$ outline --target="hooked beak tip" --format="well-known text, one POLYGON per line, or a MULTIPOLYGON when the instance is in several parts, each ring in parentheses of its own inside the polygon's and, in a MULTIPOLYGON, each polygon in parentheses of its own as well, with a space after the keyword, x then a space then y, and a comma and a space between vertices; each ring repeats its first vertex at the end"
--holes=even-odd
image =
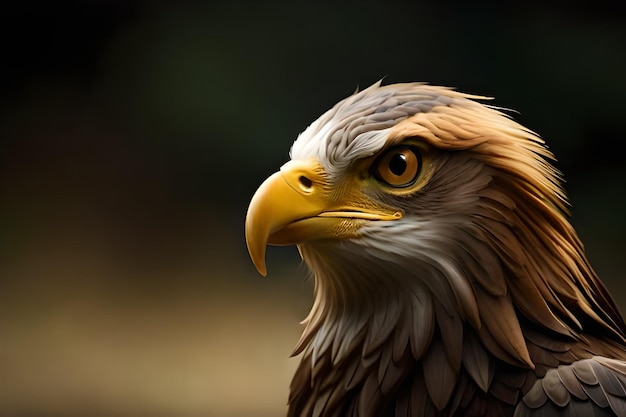
POLYGON ((261 233, 260 237, 257 229, 256 231, 249 223, 250 217, 248 216, 246 223, 246 243, 250 257, 257 270, 262 276, 266 276, 267 272, 265 258, 266 253, 267 235, 270 233, 261 233))
POLYGON ((259 274, 266 278, 267 274, 267 271, 264 254, 262 257, 258 258, 255 260, 253 262, 259 274))

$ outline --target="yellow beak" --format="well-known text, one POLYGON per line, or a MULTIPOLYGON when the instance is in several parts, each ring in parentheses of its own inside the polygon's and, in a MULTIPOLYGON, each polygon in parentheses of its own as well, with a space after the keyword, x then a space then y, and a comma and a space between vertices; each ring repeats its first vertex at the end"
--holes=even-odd
POLYGON ((333 188, 328 181, 328 177, 320 163, 315 159, 290 161, 263 182, 251 200, 246 218, 245 230, 248 249, 252 260, 261 275, 266 276, 265 252, 267 244, 278 245, 290 245, 312 240, 353 237, 361 222, 368 220, 396 220, 402 218, 402 213, 381 207, 372 208, 372 204, 364 204, 364 197, 355 191, 333 192, 333 188))

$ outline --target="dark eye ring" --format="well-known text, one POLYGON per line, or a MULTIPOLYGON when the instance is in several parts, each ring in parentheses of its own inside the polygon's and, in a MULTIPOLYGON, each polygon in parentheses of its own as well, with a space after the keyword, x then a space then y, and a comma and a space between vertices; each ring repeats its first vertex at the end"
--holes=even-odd
POLYGON ((401 188, 414 184, 421 170, 421 156, 419 152, 415 147, 407 146, 398 146, 390 149, 377 159, 373 167, 375 176, 381 181, 393 187, 401 188))

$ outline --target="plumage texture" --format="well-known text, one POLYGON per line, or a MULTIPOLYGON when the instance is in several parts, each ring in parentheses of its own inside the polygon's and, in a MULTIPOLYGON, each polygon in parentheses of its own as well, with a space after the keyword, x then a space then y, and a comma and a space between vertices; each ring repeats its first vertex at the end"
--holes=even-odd
POLYGON ((427 150, 423 186, 410 194, 388 193, 376 186, 362 190, 371 200, 401 210, 405 216, 399 221, 374 221, 363 224, 356 239, 305 241, 297 246, 314 277, 315 301, 294 354, 303 356, 291 386, 288 416, 520 416, 561 416, 626 415, 626 376, 625 325, 615 304, 587 260, 581 243, 567 219, 567 202, 557 170, 549 163, 553 157, 536 134, 521 126, 498 109, 481 103, 485 98, 463 94, 450 89, 419 84, 382 85, 378 83, 338 103, 303 132, 292 146, 291 159, 318 158, 331 185, 357 173, 355 166, 408 139, 419 141, 427 150))

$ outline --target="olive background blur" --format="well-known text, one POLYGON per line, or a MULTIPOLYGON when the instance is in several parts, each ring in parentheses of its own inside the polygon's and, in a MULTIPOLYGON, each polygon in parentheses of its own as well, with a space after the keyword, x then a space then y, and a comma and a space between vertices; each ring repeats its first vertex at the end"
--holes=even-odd
POLYGON ((513 117, 543 136, 557 155, 573 207, 573 221, 598 272, 626 312, 623 266, 626 252, 626 171, 622 149, 626 138, 626 14, 610 2, 595 2, 593 10, 578 3, 527 3, 519 7, 446 1, 398 2, 137 2, 91 1, 3 4, 0 16, 0 416, 271 416, 284 414, 289 382, 298 359, 288 359, 311 303, 312 286, 294 248, 269 248, 267 278, 260 278, 247 256, 243 228, 247 205, 258 184, 287 160, 289 147, 300 131, 338 100, 384 77, 384 82, 423 81, 497 98, 492 104, 517 110, 513 117))

